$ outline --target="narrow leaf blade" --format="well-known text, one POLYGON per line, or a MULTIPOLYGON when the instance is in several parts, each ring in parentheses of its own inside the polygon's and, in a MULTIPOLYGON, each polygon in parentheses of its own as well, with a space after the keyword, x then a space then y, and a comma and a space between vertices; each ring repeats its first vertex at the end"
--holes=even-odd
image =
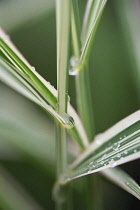
POLYGON ((104 169, 111 168, 124 163, 140 158, 140 111, 137 111, 137 112, 124 119, 108 130, 104 133, 99 135, 96 139, 78 159, 71 165, 70 170, 70 174, 69 179, 72 179, 93 173, 104 170, 104 169))
POLYGON ((101 174, 103 175, 114 183, 116 184, 123 189, 129 193, 133 195, 140 200, 140 186, 126 173, 118 167, 117 168, 111 169, 107 169, 102 171, 101 174))
POLYGON ((90 51, 92 46, 92 44, 96 31, 97 28, 106 3, 108 1, 106 0, 89 0, 87 6, 85 14, 85 17, 83 25, 82 38, 82 50, 80 58, 80 62, 79 69, 81 69, 83 65, 85 65, 89 56, 90 51))
POLYGON ((34 68, 30 66, 30 65, 13 44, 9 39, 5 33, 1 28, 0 31, 0 67, 1 75, 0 79, 8 85, 25 96, 39 105, 48 112, 58 121, 64 126, 68 128, 71 128, 73 125, 73 118, 75 122, 75 124, 74 128, 70 129, 70 133, 74 139, 79 144, 81 148, 84 148, 88 143, 88 139, 81 121, 79 117, 71 105, 68 102, 68 114, 71 116, 69 121, 66 119, 62 117, 55 111, 57 106, 57 92, 55 88, 48 82, 37 73, 34 68), (82 133, 81 131, 82 128, 82 133))

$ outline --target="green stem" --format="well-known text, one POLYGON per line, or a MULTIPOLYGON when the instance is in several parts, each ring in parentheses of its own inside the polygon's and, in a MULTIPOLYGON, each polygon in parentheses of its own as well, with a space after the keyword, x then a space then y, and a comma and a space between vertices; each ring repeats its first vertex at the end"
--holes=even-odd
POLYGON ((77 103, 79 114, 86 130, 89 140, 92 141, 94 137, 95 132, 94 128, 93 113, 93 109, 91 95, 90 81, 89 76, 89 70, 87 66, 79 72, 77 76, 76 74, 76 83, 77 99, 77 103))
MULTIPOLYGON (((59 115, 65 118, 69 121, 69 118, 67 114, 67 107, 68 97, 67 93, 68 81, 68 61, 69 43, 70 21, 70 0, 57 0, 56 3, 56 10, 57 32, 57 79, 58 101, 58 106, 57 110, 59 115)), ((56 142, 57 164, 57 178, 58 182, 65 173, 67 168, 67 138, 66 129, 59 125, 57 125, 57 137, 56 142)), ((67 203, 66 203, 68 195, 67 194, 67 189, 64 187, 58 186, 57 183, 54 189, 56 193, 56 209, 59 210, 66 210, 66 207, 67 203)))
POLYGON ((57 136, 56 147, 57 155, 56 153, 57 157, 57 180, 59 180, 61 175, 64 174, 67 166, 67 156, 66 151, 67 145, 66 141, 67 137, 65 128, 64 128, 58 124, 56 126, 56 132, 57 130, 56 134, 57 136))
MULTIPOLYGON (((75 78, 76 87, 77 105, 78 111, 82 121, 87 134, 89 140, 92 141, 94 137, 95 134, 93 116, 93 109, 91 97, 91 92, 89 76, 89 72, 88 65, 85 65, 78 73, 75 78)), ((77 1, 73 1, 72 16, 71 25, 72 23, 72 33, 73 49, 74 57, 78 58, 80 61, 80 53, 81 45, 79 29, 80 24, 77 22, 79 22, 78 13, 78 5, 75 3, 73 3, 77 1)), ((95 193, 95 186, 92 179, 91 180, 91 176, 90 176, 88 177, 87 178, 87 183, 86 187, 88 187, 89 188, 85 190, 87 191, 87 209, 91 210, 95 206, 93 202, 93 190, 95 193), (90 189, 92 189, 92 192, 89 190, 90 189)))

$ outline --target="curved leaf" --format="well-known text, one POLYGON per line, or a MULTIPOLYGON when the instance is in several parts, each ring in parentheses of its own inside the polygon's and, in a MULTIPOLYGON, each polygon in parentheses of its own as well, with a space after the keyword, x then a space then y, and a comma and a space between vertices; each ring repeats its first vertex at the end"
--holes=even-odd
POLYGON ((86 13, 85 11, 85 16, 83 24, 82 37, 82 50, 80 58, 80 65, 79 68, 81 68, 80 66, 83 66, 86 62, 88 58, 92 44, 98 25, 100 19, 106 3, 108 1, 106 0, 89 0, 87 4, 86 13))
POLYGON ((95 140, 80 157, 78 157, 76 161, 70 166, 69 171, 70 169, 70 174, 69 179, 73 179, 99 171, 104 170, 104 169, 114 167, 121 164, 140 158, 140 111, 138 111, 124 119, 115 125, 104 133, 97 136, 95 140))
POLYGON ((63 117, 59 116, 55 110, 56 110, 57 106, 57 92, 55 88, 35 71, 34 67, 31 67, 30 65, 15 47, 9 39, 2 29, 0 29, 0 62, 1 68, 0 66, 1 75, 0 79, 13 88, 20 93, 25 95, 33 101, 49 112, 55 119, 62 123, 65 127, 70 128, 73 126, 73 118, 75 122, 75 126, 70 131, 71 135, 83 149, 88 143, 88 141, 86 133, 82 124, 79 117, 75 111, 69 103, 68 106, 68 116, 67 114, 63 117), (6 58, 7 63, 2 60, 6 58))

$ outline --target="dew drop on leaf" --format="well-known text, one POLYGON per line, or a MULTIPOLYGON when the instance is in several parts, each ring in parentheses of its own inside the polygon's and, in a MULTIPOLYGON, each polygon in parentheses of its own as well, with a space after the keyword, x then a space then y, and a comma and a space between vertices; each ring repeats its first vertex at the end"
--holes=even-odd
POLYGON ((75 123, 74 124, 74 119, 69 115, 66 113, 64 115, 64 123, 67 128, 72 128, 73 127, 75 123))
POLYGON ((70 68, 69 71, 69 75, 73 76, 77 75, 78 72, 77 71, 75 68, 70 68))
POLYGON ((73 76, 77 75, 78 71, 77 72, 77 67, 79 63, 79 60, 73 56, 70 58, 70 64, 69 75, 73 76))
POLYGON ((120 143, 116 142, 118 143, 114 143, 112 148, 113 148, 114 151, 117 151, 119 149, 120 145, 120 143))
POLYGON ((117 155, 117 158, 120 158, 121 156, 121 154, 119 152, 117 155))
POLYGON ((138 151, 135 149, 134 152, 135 153, 138 151))
POLYGON ((78 64, 78 59, 73 56, 70 58, 70 66, 75 68, 78 64))
POLYGON ((117 164, 114 160, 115 159, 111 159, 109 162, 109 164, 112 168, 118 165, 117 164))
POLYGON ((129 186, 129 182, 126 182, 126 185, 129 186))
POLYGON ((125 155, 128 153, 126 149, 124 152, 125 155))

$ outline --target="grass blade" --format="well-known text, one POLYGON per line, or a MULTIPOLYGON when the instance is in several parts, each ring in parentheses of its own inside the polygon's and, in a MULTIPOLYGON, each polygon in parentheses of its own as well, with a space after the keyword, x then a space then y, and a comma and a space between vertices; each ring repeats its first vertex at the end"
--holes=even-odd
POLYGON ((67 109, 67 104, 68 98, 66 92, 67 94, 68 78, 68 58, 69 44, 69 40, 70 20, 70 14, 71 8, 70 10, 71 3, 70 5, 70 0, 57 0, 56 3, 56 8, 57 28, 57 80, 58 100, 58 111, 60 115, 64 115, 67 109))
POLYGON ((80 58, 80 62, 79 69, 81 69, 86 63, 89 56, 90 51, 92 46, 92 44, 96 31, 99 22, 107 0, 89 0, 87 6, 85 13, 84 24, 83 22, 82 40, 82 50, 80 58))
MULTIPOLYGON (((1 59, 0 60, 0 79, 8 85, 32 101, 37 104, 45 110, 59 122, 65 127, 69 128, 71 126, 68 121, 67 121, 56 112, 53 108, 53 107, 48 104, 40 95, 37 90, 34 89, 32 85, 30 85, 30 84, 26 78, 26 77, 19 73, 13 68, 1 59)), ((72 123, 74 122, 72 121, 70 122, 72 123)))
MULTIPOLYGON (((25 93, 28 99, 30 94, 30 99, 34 100, 42 106, 51 105, 54 108, 50 111, 56 110, 57 106, 57 92, 55 88, 35 71, 15 47, 9 39, 7 39, 7 35, 1 29, 0 32, 0 51, 1 75, 0 79, 7 83, 10 86, 21 93, 25 95, 25 93), (37 93, 38 93, 39 99, 38 101, 37 95, 34 96, 33 92, 30 90, 34 90, 36 94, 37 93), (3 59, 6 59, 7 62, 3 62, 3 59), (41 97, 43 101, 39 102, 40 98, 41 97), (44 104, 44 99, 45 101, 45 105, 44 104), (10 83, 9 81, 10 78, 10 83), (28 83, 28 88, 27 86, 28 83)), ((75 111, 69 103, 68 105, 68 114, 73 117, 73 118, 75 122, 75 126, 74 127, 70 132, 72 136, 77 142, 80 146, 82 148, 84 148, 88 141, 87 138, 84 128, 81 122, 79 117, 75 111)), ((64 123, 66 121, 61 118, 61 115, 60 117, 64 123)), ((66 119, 67 123, 65 124, 69 123, 66 119)))
MULTIPOLYGON (((57 81, 58 101, 58 105, 57 110, 59 115, 63 117, 67 116, 67 120, 69 121, 69 117, 67 113, 68 99, 68 59, 69 45, 70 23, 71 5, 71 1, 69 0, 56 0, 56 7, 57 39, 57 81)), ((57 184, 58 180, 60 180, 62 175, 64 175, 67 168, 68 161, 67 160, 67 130, 62 127, 63 126, 57 125, 56 126, 56 133, 57 131, 56 140, 56 155, 57 163, 56 161, 57 171, 57 180, 53 190, 54 195, 56 202, 56 209, 59 210, 66 209, 68 205, 68 191, 64 188, 59 188, 57 184), (62 195, 61 191, 62 191, 66 192, 62 195)))
POLYGON ((57 101, 53 93, 53 89, 49 83, 45 82, 45 81, 35 70, 35 68, 30 65, 16 48, 9 39, 2 29, 0 29, 0 56, 5 58, 9 63, 17 69, 18 73, 20 73, 26 77, 26 80, 28 77, 28 82, 29 82, 34 85, 34 86, 42 96, 46 99, 49 104, 56 107, 57 101))
MULTIPOLYGON (((94 127, 92 107, 89 81, 89 73, 87 67, 84 69, 76 74, 77 68, 71 68, 70 71, 74 73, 75 71, 76 94, 77 92, 77 103, 78 111, 84 126, 87 134, 90 141, 93 140, 94 132, 93 126, 94 127), (88 106, 88 110, 87 108, 88 106)), ((71 25, 73 49, 73 53, 74 57, 71 59, 74 59, 79 60, 80 58, 81 47, 80 34, 80 22, 78 6, 77 1, 72 0, 72 6, 71 25)))
POLYGON ((138 111, 124 119, 115 125, 104 133, 97 136, 95 140, 81 156, 71 165, 70 170, 70 179, 78 178, 78 177, 86 175, 109 168, 134 160, 140 158, 140 111, 138 111))
POLYGON ((72 7, 71 22, 71 28, 72 38, 73 50, 75 58, 77 58, 79 61, 80 55, 81 44, 80 35, 81 34, 80 31, 81 31, 80 28, 80 20, 78 6, 77 0, 72 0, 72 7))
POLYGON ((117 168, 111 169, 107 169, 102 171, 101 174, 102 174, 107 178, 129 193, 133 195, 140 200, 140 186, 126 173, 118 167, 117 168))

